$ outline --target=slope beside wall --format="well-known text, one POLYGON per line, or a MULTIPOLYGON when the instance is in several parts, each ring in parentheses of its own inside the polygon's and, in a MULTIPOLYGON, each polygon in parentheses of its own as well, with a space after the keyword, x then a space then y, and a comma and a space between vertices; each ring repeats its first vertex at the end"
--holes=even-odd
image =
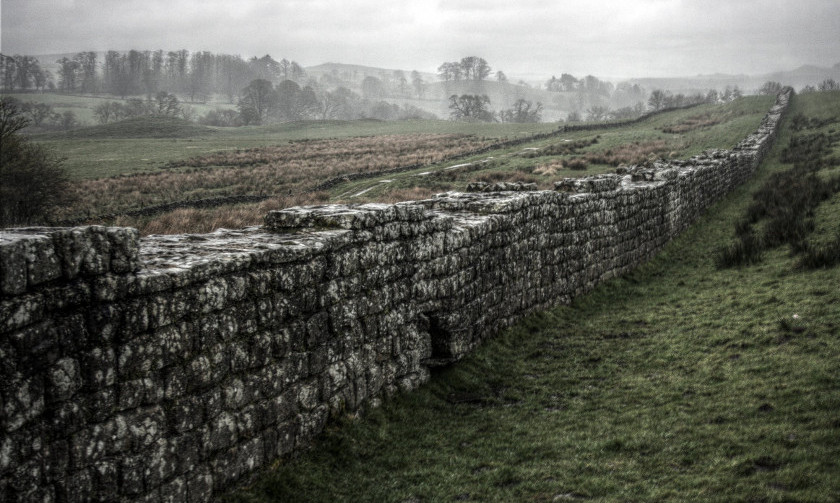
POLYGON ((396 204, 295 208, 269 213, 263 227, 198 235, 139 237, 135 229, 98 227, 15 229, 0 232, 0 477, 1 501, 204 501, 243 476, 310 442, 331 415, 373 404, 399 390, 411 390, 429 378, 429 366, 459 360, 486 337, 535 310, 566 301, 646 261, 721 196, 749 177, 769 148, 792 90, 781 93, 758 129, 731 151, 714 151, 688 160, 633 168, 626 173, 558 182, 556 191, 443 194, 429 200, 396 204))

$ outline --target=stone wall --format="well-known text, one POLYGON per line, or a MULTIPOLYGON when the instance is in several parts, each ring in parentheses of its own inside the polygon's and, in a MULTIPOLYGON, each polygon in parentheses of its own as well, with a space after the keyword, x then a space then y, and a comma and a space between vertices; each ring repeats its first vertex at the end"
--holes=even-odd
POLYGON ((0 232, 0 501, 205 501, 243 476, 309 443, 331 415, 377 404, 382 397, 416 387, 428 379, 430 366, 458 360, 484 339, 530 312, 567 301, 647 260, 721 196, 751 175, 770 145, 791 91, 785 90, 757 130, 731 151, 715 151, 686 161, 632 168, 621 174, 560 181, 554 191, 515 191, 442 194, 429 200, 388 205, 328 206, 271 211, 262 227, 200 235, 138 237, 135 229, 97 227, 16 229, 0 232))

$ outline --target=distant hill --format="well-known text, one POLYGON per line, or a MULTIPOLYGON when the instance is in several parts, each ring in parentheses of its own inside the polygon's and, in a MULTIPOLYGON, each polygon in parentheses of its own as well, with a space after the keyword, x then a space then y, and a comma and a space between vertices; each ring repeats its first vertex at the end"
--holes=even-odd
POLYGON ((629 82, 638 84, 648 90, 659 89, 666 90, 676 93, 691 94, 711 89, 723 90, 727 86, 732 87, 737 86, 747 94, 755 93, 766 81, 774 81, 800 89, 807 85, 815 86, 827 79, 832 79, 840 81, 840 62, 832 67, 820 67, 812 65, 805 65, 793 70, 775 72, 762 75, 749 75, 741 74, 735 75, 723 74, 699 75, 692 77, 664 78, 644 78, 630 79, 629 82))
POLYGON ((823 81, 830 78, 840 82, 840 62, 831 68, 827 68, 810 65, 804 65, 794 70, 782 72, 777 72, 765 75, 762 82, 769 80, 780 82, 785 85, 791 85, 798 89, 807 85, 817 85, 823 81))

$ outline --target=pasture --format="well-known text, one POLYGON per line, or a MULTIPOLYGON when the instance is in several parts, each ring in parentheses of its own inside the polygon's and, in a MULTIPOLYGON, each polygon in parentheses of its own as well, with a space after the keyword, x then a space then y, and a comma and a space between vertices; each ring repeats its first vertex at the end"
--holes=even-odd
POLYGON ((284 206, 330 202, 391 202, 429 197, 436 192, 463 190, 470 181, 532 181, 542 188, 551 188, 554 181, 566 176, 581 176, 614 171, 616 167, 657 158, 686 158, 709 148, 730 148, 756 126, 772 101, 771 97, 745 97, 728 104, 704 105, 657 115, 630 126, 558 133, 558 124, 509 124, 442 121, 314 121, 236 128, 204 127, 173 118, 147 117, 60 133, 36 135, 32 138, 64 155, 73 181, 74 203, 60 211, 53 219, 139 227, 144 234, 157 233, 208 232, 220 227, 238 227, 259 224, 266 211, 284 206), (152 205, 214 197, 263 194, 269 198, 263 202, 201 209, 185 208, 154 216, 131 217, 118 214, 152 205), (357 173, 366 173, 366 178, 341 180, 322 190, 313 190, 325 181, 357 173), (558 134, 512 146, 503 142, 553 132, 558 134))

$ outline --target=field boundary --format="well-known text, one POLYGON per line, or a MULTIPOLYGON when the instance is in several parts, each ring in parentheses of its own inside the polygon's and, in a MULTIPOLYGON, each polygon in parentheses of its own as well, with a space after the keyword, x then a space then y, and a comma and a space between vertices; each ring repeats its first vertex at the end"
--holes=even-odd
POLYGON ((571 300, 649 260, 715 202, 750 177, 768 151, 793 92, 786 87, 757 129, 733 149, 710 151, 690 159, 629 168, 626 173, 559 181, 556 190, 442 194, 429 200, 392 204, 332 205, 270 211, 263 226, 198 235, 140 237, 137 229, 100 227, 14 229, 0 232, 0 401, 3 405, 0 499, 14 501, 205 501, 278 458, 306 448, 331 418, 380 403, 383 397, 414 389, 429 379, 431 367, 460 360, 486 339, 530 313, 571 300))

